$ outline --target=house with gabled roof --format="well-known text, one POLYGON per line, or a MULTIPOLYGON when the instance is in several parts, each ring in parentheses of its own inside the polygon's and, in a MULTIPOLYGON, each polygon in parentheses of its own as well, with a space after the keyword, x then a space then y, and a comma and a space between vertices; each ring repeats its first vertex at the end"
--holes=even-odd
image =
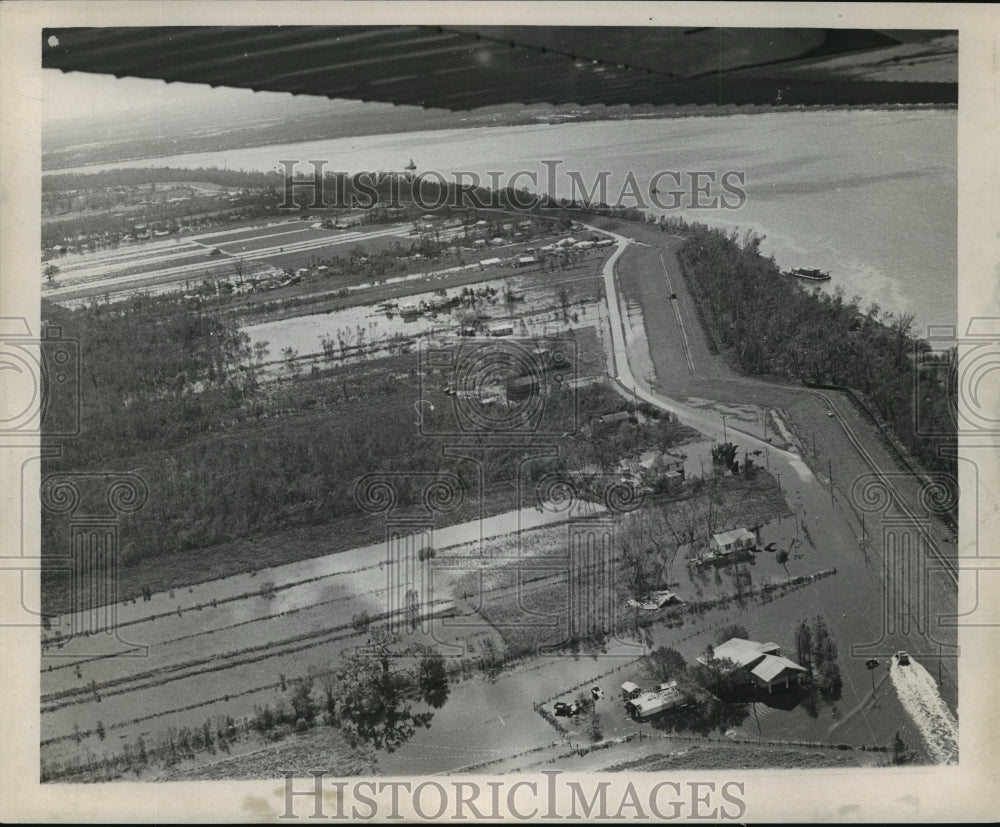
POLYGON ((714 534, 709 543, 711 551, 724 555, 755 547, 756 537, 754 533, 745 528, 738 528, 728 531, 714 534))
POLYGON ((770 694, 776 689, 787 689, 797 685, 801 679, 807 672, 805 668, 781 655, 780 647, 772 642, 763 643, 740 638, 732 638, 714 649, 710 654, 706 653, 698 658, 698 662, 705 666, 717 666, 725 663, 727 672, 737 684, 752 685, 760 689, 766 689, 770 694))

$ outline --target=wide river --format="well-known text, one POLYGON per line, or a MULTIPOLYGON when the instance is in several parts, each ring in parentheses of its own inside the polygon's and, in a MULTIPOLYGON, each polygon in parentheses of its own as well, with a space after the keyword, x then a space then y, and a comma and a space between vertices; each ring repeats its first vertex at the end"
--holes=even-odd
MULTIPOLYGON (((520 170, 535 175, 537 187, 524 174, 512 183, 570 198, 575 172, 589 191, 600 172, 607 171, 607 196, 615 201, 632 173, 647 201, 654 177, 661 171, 677 172, 690 188, 689 172, 715 173, 716 183, 702 202, 719 195, 734 203, 737 199, 719 186, 724 172, 742 173, 746 200, 738 209, 690 209, 691 195, 680 198, 685 208, 652 210, 683 215, 686 219, 756 231, 766 236, 762 249, 783 267, 816 266, 834 274, 826 289, 842 286, 847 297, 859 294, 865 306, 875 300, 885 310, 915 313, 915 333, 923 335, 928 324, 955 324, 957 320, 957 111, 826 111, 448 130, 372 136, 172 156, 83 168, 165 166, 273 170, 284 160, 299 160, 306 173, 309 160, 324 159, 329 171, 400 170, 412 156, 420 171, 436 170, 451 180, 456 172, 497 173, 503 186, 520 170)), ((660 178, 656 185, 661 203, 671 205, 676 178, 660 178)), ((636 203, 626 195, 623 205, 636 203)))

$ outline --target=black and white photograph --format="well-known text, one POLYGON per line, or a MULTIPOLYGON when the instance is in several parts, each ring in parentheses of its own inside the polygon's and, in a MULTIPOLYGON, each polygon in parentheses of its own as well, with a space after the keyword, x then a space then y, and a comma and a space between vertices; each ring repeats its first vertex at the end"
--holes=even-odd
MULTIPOLYGON (((983 709, 995 671, 995 475, 1000 366, 994 143, 996 14, 924 3, 837 11, 822 4, 428 4, 106 4, 13 2, 0 18, 28 60, 33 130, 18 138, 4 191, 0 444, 4 457, 3 633, 20 711, 3 725, 25 749, 14 761, 40 803, 20 819, 273 820, 873 820, 990 819, 994 713, 983 709), (231 788, 236 810, 205 792, 231 788)), ((20 117, 10 86, 4 87, 5 145, 20 117)))

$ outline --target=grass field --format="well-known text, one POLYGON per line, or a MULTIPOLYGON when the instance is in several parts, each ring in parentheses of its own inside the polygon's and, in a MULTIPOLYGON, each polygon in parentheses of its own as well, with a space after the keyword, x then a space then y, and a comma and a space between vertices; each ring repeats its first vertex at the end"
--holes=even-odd
POLYGON ((322 771, 331 777, 366 776, 379 773, 371 757, 350 747, 338 730, 327 726, 319 726, 306 733, 290 736, 278 743, 261 747, 258 743, 244 754, 237 754, 216 760, 194 760, 166 770, 160 770, 141 775, 137 780, 156 781, 254 780, 279 778, 286 772, 291 772, 297 777, 308 776, 313 772, 322 771))
POLYGON ((847 750, 769 747, 749 747, 735 744, 731 746, 714 745, 695 745, 678 752, 648 756, 638 760, 622 762, 605 768, 605 772, 659 772, 694 769, 699 770, 724 769, 728 770, 751 769, 806 769, 844 767, 875 766, 884 759, 880 753, 847 750))

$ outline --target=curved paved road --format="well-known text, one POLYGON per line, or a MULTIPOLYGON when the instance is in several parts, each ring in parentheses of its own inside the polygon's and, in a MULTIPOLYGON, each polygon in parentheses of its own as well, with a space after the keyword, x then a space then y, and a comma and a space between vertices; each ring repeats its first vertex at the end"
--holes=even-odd
POLYGON ((901 647, 923 655, 925 663, 945 652, 941 662, 941 693, 954 708, 957 704, 956 631, 937 622, 943 614, 956 613, 955 573, 950 560, 950 531, 940 521, 920 519, 919 480, 900 471, 870 424, 842 395, 771 382, 738 374, 708 350, 693 301, 678 270, 675 256, 679 240, 653 227, 628 227, 630 239, 612 230, 623 226, 604 222, 591 228, 615 237, 618 245, 603 269, 614 353, 614 378, 622 392, 676 414, 680 421, 719 441, 727 433, 743 447, 767 449, 771 469, 788 495, 790 504, 817 536, 822 553, 838 570, 838 577, 832 579, 825 612, 841 643, 845 682, 871 682, 862 662, 869 656, 883 657, 901 647), (765 440, 762 425, 738 420, 733 406, 781 409, 795 423, 800 450, 783 450, 765 440), (655 377, 635 377, 629 361, 622 307, 626 295, 640 304, 655 377), (855 479, 875 474, 889 495, 889 507, 882 513, 866 513, 863 519, 850 494, 855 479), (944 570, 933 577, 914 567, 885 569, 884 553, 895 542, 924 543, 928 567, 944 570), (883 529, 902 539, 884 539, 883 529))

